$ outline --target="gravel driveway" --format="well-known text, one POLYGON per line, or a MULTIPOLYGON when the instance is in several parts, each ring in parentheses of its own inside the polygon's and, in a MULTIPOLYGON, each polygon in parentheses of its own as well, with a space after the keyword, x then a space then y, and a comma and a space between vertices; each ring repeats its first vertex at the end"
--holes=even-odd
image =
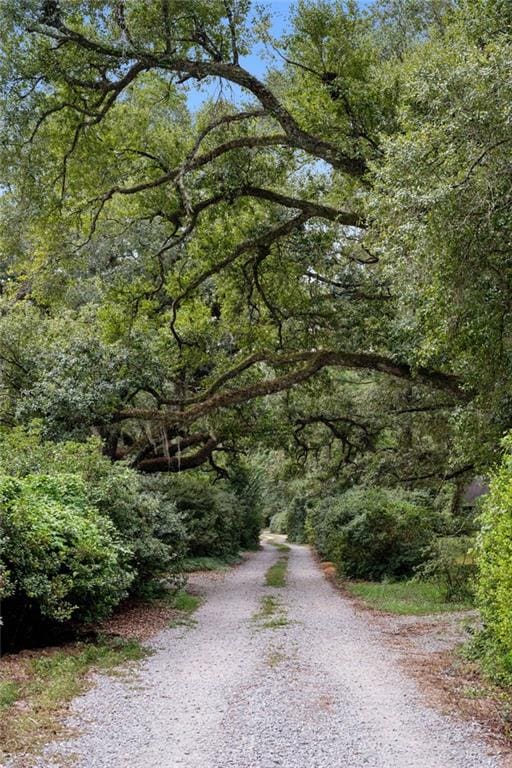
POLYGON ((80 736, 48 747, 37 768, 61 765, 72 754, 76 768, 292 768, 481 768, 500 766, 475 728, 439 714, 425 704, 416 685, 400 667, 391 648, 384 644, 364 613, 359 613, 327 582, 306 547, 291 546, 287 586, 281 589, 265 587, 265 572, 281 554, 266 542, 262 550, 222 579, 205 583, 206 601, 194 615, 197 625, 167 629, 153 639, 154 652, 130 677, 99 676, 95 687, 74 702, 72 720, 80 729, 80 736), (273 595, 282 602, 281 627, 267 628, 254 619, 264 596, 273 595))

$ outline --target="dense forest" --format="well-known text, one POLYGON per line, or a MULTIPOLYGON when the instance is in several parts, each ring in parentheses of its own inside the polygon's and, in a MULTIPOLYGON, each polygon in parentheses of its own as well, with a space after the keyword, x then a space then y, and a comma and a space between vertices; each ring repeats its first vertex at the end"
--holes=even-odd
POLYGON ((498 676, 512 675, 512 260, 511 111, 512 3, 504 0, 381 0, 363 9, 350 0, 299 0, 285 33, 276 37, 270 13, 243 0, 119 1, 4 0, 1 7, 0 450, 1 537, 0 582, 7 646, 108 615, 128 594, 149 595, 164 581, 179 583, 187 556, 230 556, 257 545, 262 524, 311 544, 346 577, 371 580, 438 579, 450 600, 476 600, 485 624, 479 650, 498 676), (472 483, 492 491, 476 506, 466 491, 472 483))

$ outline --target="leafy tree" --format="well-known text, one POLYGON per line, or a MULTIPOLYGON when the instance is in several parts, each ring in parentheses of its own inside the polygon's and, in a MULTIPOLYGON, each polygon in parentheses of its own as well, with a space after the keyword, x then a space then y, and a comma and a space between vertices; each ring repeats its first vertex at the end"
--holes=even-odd
MULTIPOLYGON (((451 409, 468 398, 462 381, 454 376, 448 360, 435 360, 435 366, 422 365, 402 340, 396 326, 397 299, 371 239, 388 139, 400 131, 401 79, 409 66, 394 52, 384 62, 380 27, 350 4, 300 2, 291 30, 281 42, 283 64, 259 80, 242 66, 242 58, 251 46, 268 40, 264 17, 254 24, 246 3, 194 3, 189 15, 175 14, 173 3, 82 4, 76 7, 12 2, 3 8, 5 129, 2 165, 9 184, 4 199, 5 301, 6 325, 21 298, 44 316, 56 343, 42 343, 40 373, 24 384, 19 368, 11 384, 16 421, 41 415, 54 435, 73 426, 100 430, 112 457, 125 456, 146 473, 196 467, 257 431, 262 409, 251 401, 299 386, 330 368, 377 371, 405 383, 419 400, 433 389, 444 393, 451 409), (187 111, 182 83, 218 77, 245 90, 248 103, 206 102, 195 115, 187 111), (93 345, 81 336, 90 327, 93 345), (233 419, 227 408, 245 415, 233 419)), ((21 361, 7 357, 8 376, 21 361)))
MULTIPOLYGON (((205 467, 225 481, 232 456, 260 445, 283 462, 274 475, 279 490, 306 465, 315 467, 307 500, 321 484, 342 493, 354 485, 384 486, 391 496, 421 488, 444 497, 456 512, 466 478, 486 471, 498 455, 501 436, 512 427, 510 329, 511 265, 510 166, 510 4, 504 0, 381 0, 365 11, 349 0, 300 0, 282 39, 272 40, 267 13, 242 0, 190 0, 185 15, 178 0, 72 3, 8 0, 1 5, 1 175, 0 417, 9 430, 39 417, 45 437, 63 444, 97 435, 108 458, 150 475, 205 467), (206 98, 195 112, 187 107, 187 90, 205 83, 226 85, 220 98, 206 98), (245 66, 247 54, 263 46, 270 50, 268 72, 258 78, 245 66)), ((212 488, 201 472, 190 482, 202 487, 220 548, 233 548, 239 535, 231 492, 212 488)), ((211 531, 190 511, 205 542, 211 531)))

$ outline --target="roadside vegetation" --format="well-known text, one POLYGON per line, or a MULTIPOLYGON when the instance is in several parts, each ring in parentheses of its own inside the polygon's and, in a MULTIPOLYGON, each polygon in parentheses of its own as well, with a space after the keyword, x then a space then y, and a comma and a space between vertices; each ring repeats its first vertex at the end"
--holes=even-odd
POLYGON ((59 443, 43 439, 38 425, 28 429, 16 428, 0 436, 0 468, 5 474, 0 479, 2 514, 1 582, 4 625, 2 636, 2 651, 56 640, 106 617, 127 597, 150 598, 182 587, 187 571, 203 568, 222 568, 238 560, 240 547, 258 547, 260 506, 256 481, 252 482, 250 502, 246 502, 239 478, 237 488, 225 480, 215 484, 207 474, 182 478, 145 478, 123 464, 114 464, 100 452, 98 440, 92 439, 84 443, 66 441, 59 443))
MULTIPOLYGON (((121 675, 136 679, 137 667, 132 662, 139 661, 152 653, 148 646, 129 636, 129 629, 123 636, 92 633, 86 641, 80 641, 4 656, 0 665, 0 761, 20 752, 34 753, 48 741, 65 732, 62 719, 68 703, 92 684, 91 673, 96 672, 121 675)), ((201 597, 181 589, 173 592, 163 592, 151 601, 168 607, 170 618, 167 626, 191 628, 196 624, 192 614, 201 606, 201 597)))
POLYGON ((472 603, 459 603, 447 600, 445 595, 439 585, 434 582, 423 582, 414 580, 399 582, 343 582, 343 587, 352 595, 362 599, 367 605, 378 610, 400 615, 425 615, 443 612, 463 611, 472 607, 472 603))
POLYGON ((61 648, 47 649, 44 653, 38 652, 25 653, 18 657, 12 656, 5 659, 0 667, 0 761, 19 752, 32 753, 59 734, 63 734, 62 716, 68 703, 77 695, 85 691, 91 684, 91 672, 115 673, 121 665, 124 674, 134 675, 134 668, 126 663, 138 661, 148 654, 148 650, 135 641, 104 638, 95 642, 68 644, 61 648))
MULTIPOLYGON (((216 570, 237 558, 241 549, 256 548, 262 523, 294 542, 308 543, 370 599, 417 606, 476 605, 484 627, 473 647, 488 674, 512 682, 512 297, 510 139, 512 4, 504 0, 379 0, 369 3, 299 0, 280 39, 273 40, 267 11, 256 3, 188 0, 189 13, 174 13, 175 2, 10 2, 0 3, 0 596, 2 600, 2 652, 62 642, 107 619, 127 599, 152 599, 168 588, 185 604, 186 573, 198 566, 216 570), (266 46, 269 71, 259 75, 243 69, 266 46), (190 90, 212 81, 224 84, 218 99, 204 89, 192 108, 190 90)), ((286 583, 286 550, 282 554, 266 581, 277 589, 286 583)))
POLYGON ((191 594, 184 590, 180 590, 172 595, 169 601, 172 608, 185 613, 192 613, 201 605, 201 597, 197 595, 191 594))
POLYGON ((205 556, 187 557, 183 560, 183 571, 186 573, 191 573, 199 571, 225 571, 234 565, 239 564, 242 560, 239 554, 233 555, 235 554, 222 557, 205 556))

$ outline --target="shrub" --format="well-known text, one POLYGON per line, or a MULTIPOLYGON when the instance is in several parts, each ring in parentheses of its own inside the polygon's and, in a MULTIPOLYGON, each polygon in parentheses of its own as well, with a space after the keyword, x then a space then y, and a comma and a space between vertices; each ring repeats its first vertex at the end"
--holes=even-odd
POLYGON ((121 462, 112 463, 110 459, 102 454, 100 440, 92 438, 85 442, 66 441, 58 443, 42 440, 38 428, 36 423, 28 428, 18 428, 6 431, 0 437, 0 472, 21 477, 31 473, 43 472, 48 475, 59 475, 62 466, 83 479, 88 503, 113 522, 122 540, 130 550, 129 563, 133 573, 131 591, 140 594, 152 589, 161 576, 180 573, 182 559, 185 553, 185 531, 174 504, 160 493, 158 483, 151 478, 145 478, 121 462))
POLYGON ((242 513, 241 504, 234 493, 223 483, 214 484, 207 474, 186 474, 178 476, 161 478, 161 487, 164 498, 175 503, 177 510, 186 530, 187 550, 189 556, 214 556, 221 557, 238 553, 240 546, 242 513))
POLYGON ((231 462, 230 471, 231 478, 229 483, 230 489, 236 494, 240 507, 240 546, 244 549, 257 549, 259 545, 259 539, 262 526, 262 490, 261 473, 257 465, 253 466, 244 464, 240 460, 231 462))
POLYGON ((440 523, 424 495, 389 489, 372 489, 354 488, 338 496, 326 497, 312 507, 308 515, 308 532, 320 554, 335 563, 340 573, 348 577, 375 580, 386 578, 397 579, 407 578, 422 561, 424 550, 431 542, 440 523))
POLYGON ((305 524, 308 503, 306 498, 301 493, 292 498, 288 508, 286 520, 286 530, 289 541, 301 544, 306 541, 305 524))
POLYGON ((491 671, 497 676, 507 678, 508 682, 512 682, 512 433, 507 436, 504 442, 505 451, 501 465, 492 478, 490 485, 490 494, 483 500, 481 520, 481 532, 478 539, 477 553, 478 575, 477 598, 485 628, 483 647, 491 671))
POLYGON ((183 561, 186 551, 186 530, 173 501, 168 499, 160 490, 157 477, 143 477, 122 464, 113 464, 101 455, 98 470, 88 475, 88 494, 91 501, 102 513, 110 518, 125 541, 130 545, 132 553, 131 563, 135 574, 131 591, 139 595, 147 594, 159 588, 161 578, 180 584, 183 561))
POLYGON ((333 547, 336 534, 351 520, 350 511, 345 502, 344 492, 338 494, 334 493, 311 500, 306 516, 305 527, 306 540, 312 545, 323 558, 332 559, 334 555, 333 547))
POLYGON ((3 608, 8 637, 23 625, 29 627, 43 619, 59 622, 71 620, 89 622, 106 616, 127 593, 134 576, 129 564, 131 552, 121 541, 112 523, 90 505, 84 481, 78 475, 63 474, 54 476, 42 475, 29 475, 22 479, 2 476, 0 480, 0 502, 2 509, 2 534, 3 544, 1 558, 3 608))
POLYGON ((269 526, 271 533, 280 534, 287 534, 287 511, 282 511, 274 514, 271 519, 269 526))
POLYGON ((260 544, 260 535, 262 527, 262 517, 260 507, 243 496, 239 500, 241 511, 240 542, 240 548, 248 550, 254 550, 259 548, 260 544))
POLYGON ((470 602, 474 597, 474 580, 476 573, 476 564, 473 549, 475 542, 474 538, 469 536, 443 536, 436 539, 425 554, 426 560, 417 570, 417 574, 421 579, 434 580, 440 588, 442 597, 449 602, 470 602))

